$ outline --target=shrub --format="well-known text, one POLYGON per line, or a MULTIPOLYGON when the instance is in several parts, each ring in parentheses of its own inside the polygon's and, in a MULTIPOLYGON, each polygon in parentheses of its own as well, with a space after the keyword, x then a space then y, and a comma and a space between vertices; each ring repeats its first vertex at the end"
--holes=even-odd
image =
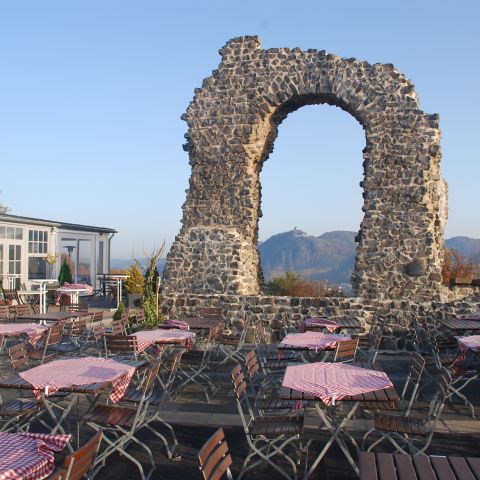
POLYGON ((64 258, 59 274, 58 279, 59 285, 62 286, 66 283, 73 283, 73 278, 70 266, 67 262, 66 258, 64 258))
POLYGON ((327 281, 306 280, 293 272, 286 272, 284 276, 276 277, 271 280, 264 286, 264 290, 267 295, 301 297, 315 297, 338 296, 344 296, 339 287, 327 281))
POLYGON ((142 294, 144 293, 144 279, 139 267, 138 263, 135 259, 135 261, 128 271, 128 277, 125 282, 125 289, 126 293, 135 294, 135 293, 142 294))
POLYGON ((124 302, 120 302, 116 311, 115 312, 113 316, 113 320, 120 320, 124 311, 125 311, 125 305, 122 303, 124 302))
POLYGON ((445 283, 450 283, 455 277, 460 278, 471 278, 474 276, 479 274, 479 265, 469 262, 467 258, 454 249, 443 248, 442 255, 442 281, 445 283))

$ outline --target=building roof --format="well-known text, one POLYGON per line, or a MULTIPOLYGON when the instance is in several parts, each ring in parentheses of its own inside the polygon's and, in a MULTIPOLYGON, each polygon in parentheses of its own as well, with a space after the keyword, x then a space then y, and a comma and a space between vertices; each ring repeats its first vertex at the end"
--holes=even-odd
POLYGON ((15 223, 55 227, 61 229, 86 232, 111 233, 117 233, 117 230, 109 228, 83 225, 49 220, 28 217, 6 214, 0 214, 0 222, 15 223))

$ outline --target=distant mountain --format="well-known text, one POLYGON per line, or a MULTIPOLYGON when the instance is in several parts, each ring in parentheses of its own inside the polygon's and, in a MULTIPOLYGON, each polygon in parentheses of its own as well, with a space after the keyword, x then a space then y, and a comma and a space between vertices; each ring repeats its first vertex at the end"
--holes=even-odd
MULTIPOLYGON (((298 229, 274 235, 259 245, 262 269, 266 280, 281 275, 287 271, 292 271, 305 278, 316 280, 327 280, 333 283, 350 283, 354 264, 357 245, 354 240, 356 233, 348 231, 337 231, 329 232, 317 237, 309 235, 298 229)), ((446 247, 454 249, 475 263, 480 263, 480 239, 475 239, 463 236, 449 238, 445 243, 446 247)))
POLYGON ((448 248, 456 250, 470 260, 476 263, 480 263, 480 239, 476 239, 464 236, 457 236, 446 240, 444 245, 448 248))
POLYGON ((329 232, 317 237, 309 235, 297 229, 288 232, 277 234, 264 241, 259 247, 263 272, 266 280, 282 274, 287 271, 293 271, 305 278, 316 280, 328 280, 335 283, 349 283, 354 264, 356 245, 354 240, 356 232, 340 231, 329 232))
MULTIPOLYGON (((316 280, 327 280, 333 283, 349 284, 354 264, 357 245, 354 240, 357 232, 343 231, 328 232, 316 237, 295 228, 291 231, 277 234, 260 243, 258 247, 261 257, 261 263, 265 280, 281 275, 288 271, 292 271, 305 278, 316 280)), ((471 261, 480 263, 480 240, 462 236, 446 239, 445 244, 447 248, 455 249, 471 261)), ((133 264, 133 259, 111 259, 111 269, 127 269, 133 264)), ((162 273, 167 258, 161 258, 158 263, 158 270, 162 273)), ((147 264, 147 258, 139 259, 141 267, 145 268, 147 264)))
MULTIPOLYGON (((111 269, 126 269, 130 268, 134 261, 132 258, 126 259, 115 259, 111 258, 110 265, 111 269)), ((157 263, 157 267, 161 275, 163 271, 164 266, 166 262, 166 258, 161 258, 157 263)), ((140 265, 141 269, 146 269, 148 265, 148 258, 139 258, 138 261, 140 265)))

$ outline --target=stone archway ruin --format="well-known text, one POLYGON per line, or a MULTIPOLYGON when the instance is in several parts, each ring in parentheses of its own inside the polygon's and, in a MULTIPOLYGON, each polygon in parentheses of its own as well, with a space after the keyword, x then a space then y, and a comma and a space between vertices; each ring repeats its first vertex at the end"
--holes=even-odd
POLYGON ((220 65, 203 83, 183 116, 189 127, 185 149, 189 154, 192 172, 183 211, 182 227, 168 255, 164 275, 165 292, 183 294, 223 294, 258 295, 261 291, 262 276, 257 248, 260 207, 260 169, 273 147, 278 125, 289 113, 305 105, 325 103, 338 106, 355 117, 365 130, 366 144, 364 151, 363 208, 364 214, 359 233, 356 261, 352 281, 357 297, 383 299, 408 298, 420 301, 440 298, 441 286, 440 259, 446 215, 446 185, 440 173, 440 135, 438 115, 428 115, 421 111, 413 85, 390 64, 371 64, 353 59, 343 59, 324 51, 278 48, 262 50, 257 37, 240 37, 230 40, 220 51, 222 58, 220 65))

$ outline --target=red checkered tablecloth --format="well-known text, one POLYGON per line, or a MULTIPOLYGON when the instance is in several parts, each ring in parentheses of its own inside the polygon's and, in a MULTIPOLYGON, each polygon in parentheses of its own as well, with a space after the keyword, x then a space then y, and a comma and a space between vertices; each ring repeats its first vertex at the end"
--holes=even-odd
POLYGON ((476 351, 480 351, 480 335, 472 335, 474 336, 463 337, 457 338, 458 342, 461 349, 468 349, 476 351))
POLYGON ((4 337, 14 336, 18 336, 25 333, 28 337, 29 344, 35 345, 41 337, 48 327, 36 324, 26 323, 16 323, 14 324, 0 324, 0 336, 6 336, 4 337))
POLYGON ((112 390, 109 397, 114 404, 122 398, 135 371, 135 367, 108 358, 88 357, 68 359, 53 361, 18 374, 33 386, 38 398, 43 390, 47 396, 63 388, 94 384, 108 382, 112 383, 112 390))
POLYGON ((289 334, 281 341, 280 345, 286 347, 291 346, 296 347, 300 347, 316 351, 316 352, 335 347, 337 342, 351 339, 351 335, 330 334, 326 334, 319 332, 306 332, 304 333, 289 334))
POLYGON ((348 396, 360 394, 392 387, 393 385, 386 373, 345 364, 339 363, 328 363, 319 362, 309 364, 294 366, 287 366, 282 385, 286 387, 318 397, 327 405, 348 396))
POLYGON ((299 329, 298 329, 300 333, 304 333, 309 326, 322 327, 326 328, 332 334, 340 325, 336 322, 327 318, 323 317, 313 317, 311 318, 307 318, 299 323, 299 329))
POLYGON ((53 451, 60 451, 65 447, 70 438, 70 435, 58 435, 27 433, 6 433, 0 432, 0 480, 40 480, 45 478, 51 474, 55 467, 53 451))
POLYGON ((164 325, 170 326, 183 330, 190 330, 190 327, 187 322, 183 321, 184 320, 171 319, 167 319, 164 323, 164 325))
POLYGON ((195 333, 187 331, 172 329, 169 330, 161 329, 155 330, 147 330, 135 333, 134 335, 137 339, 137 347, 139 352, 143 352, 145 349, 154 344, 177 343, 184 343, 189 348, 191 348, 193 340, 195 337, 195 333))

